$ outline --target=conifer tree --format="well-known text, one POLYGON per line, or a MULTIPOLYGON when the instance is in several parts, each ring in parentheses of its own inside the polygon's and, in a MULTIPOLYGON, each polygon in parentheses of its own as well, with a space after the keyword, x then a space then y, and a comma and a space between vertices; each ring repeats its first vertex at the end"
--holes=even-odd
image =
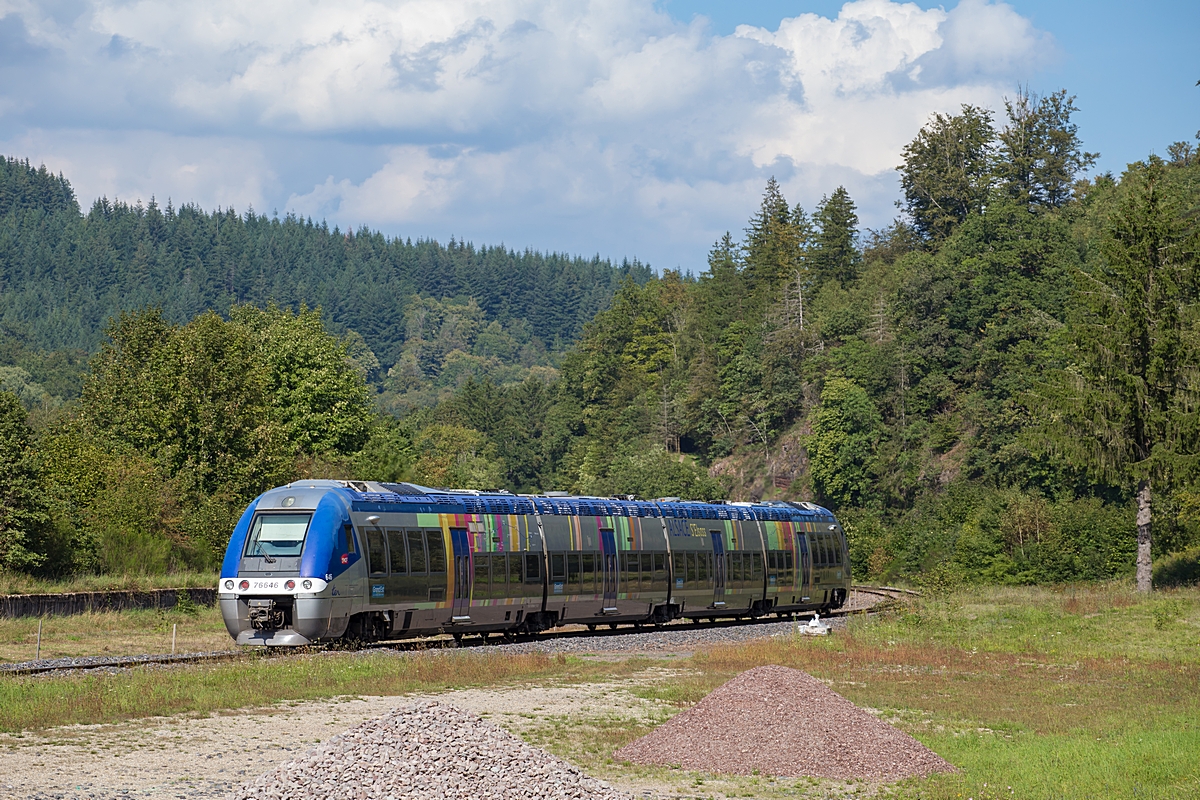
POLYGON ((1059 381, 1047 395, 1052 445, 1073 463, 1082 464, 1102 480, 1137 488, 1137 587, 1145 593, 1151 590, 1152 486, 1165 486, 1194 466, 1200 451, 1200 342, 1197 298, 1197 252, 1184 227, 1178 194, 1165 178, 1165 164, 1155 156, 1146 164, 1134 165, 1121 181, 1126 192, 1103 234, 1104 265, 1081 276, 1075 313, 1070 329, 1073 366, 1059 375, 1059 381))
POLYGON ((822 281, 835 280, 844 285, 856 278, 862 257, 856 245, 858 220, 855 205, 844 187, 839 186, 831 195, 823 198, 814 216, 817 228, 815 244, 809 255, 809 263, 815 278, 822 281))

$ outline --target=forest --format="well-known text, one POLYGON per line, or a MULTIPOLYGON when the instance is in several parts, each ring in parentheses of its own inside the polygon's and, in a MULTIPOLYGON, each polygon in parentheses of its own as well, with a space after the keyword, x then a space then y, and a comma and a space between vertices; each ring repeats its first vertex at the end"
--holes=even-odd
POLYGON ((1200 544, 1200 167, 1194 145, 1180 141, 1115 175, 1093 174, 1066 91, 1039 96, 1024 89, 996 110, 967 106, 931 117, 902 153, 900 214, 882 230, 863 229, 847 189, 834 186, 811 211, 789 203, 773 178, 741 235, 720 238, 699 275, 600 260, 389 238, 367 230, 343 232, 297 218, 98 201, 83 215, 67 180, 11 158, 0 165, 0 566, 45 575, 212 566, 241 507, 261 490, 304 475, 409 481, 438 486, 656 497, 815 500, 835 510, 847 527, 855 577, 932 585, 1046 583, 1124 578, 1157 583, 1196 579, 1200 544))

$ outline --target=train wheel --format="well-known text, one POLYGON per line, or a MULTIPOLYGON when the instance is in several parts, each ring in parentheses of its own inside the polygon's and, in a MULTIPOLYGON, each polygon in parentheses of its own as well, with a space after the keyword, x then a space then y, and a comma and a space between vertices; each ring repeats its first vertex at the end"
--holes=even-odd
POLYGON ((618 624, 614 622, 615 623, 610 623, 609 622, 608 627, 613 630, 617 629, 618 625, 618 624))
POLYGON ((480 632, 480 636, 482 641, 486 644, 489 639, 489 633, 485 631, 486 632, 480 632))
POLYGON ((594 632, 597 628, 597 625, 592 623, 587 624, 587 630, 594 632))
POLYGON ((462 647, 463 637, 463 633, 452 633, 453 639, 458 647, 462 647))

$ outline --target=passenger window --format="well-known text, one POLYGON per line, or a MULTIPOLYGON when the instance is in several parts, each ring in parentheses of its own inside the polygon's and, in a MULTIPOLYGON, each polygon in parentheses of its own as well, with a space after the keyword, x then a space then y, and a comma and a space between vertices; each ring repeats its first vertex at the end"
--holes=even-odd
POLYGON ((541 583, 541 571, 542 559, 540 555, 525 555, 525 580, 529 583, 541 583))
POLYGON ((757 583, 761 583, 764 577, 763 556, 760 552, 751 554, 752 566, 752 572, 751 579, 757 583))
POLYGON ((551 581, 564 581, 566 576, 566 560, 564 554, 551 554, 551 581))
POLYGON ((711 565, 712 553, 699 553, 697 563, 697 578, 698 588, 703 588, 709 583, 711 571, 711 565))
POLYGON ((641 565, 642 587, 645 591, 651 588, 653 576, 653 555, 644 552, 641 556, 641 565))
POLYGON ((372 576, 382 576, 387 574, 387 565, 386 550, 383 533, 378 530, 367 530, 369 571, 372 576))
POLYGON ((666 582, 666 553, 656 553, 653 557, 653 561, 654 581, 661 586, 666 582))
POLYGON ((570 553, 567 558, 567 581, 569 586, 568 593, 577 594, 581 592, 581 558, 579 553, 570 553))
POLYGON ((491 566, 492 598, 503 598, 507 596, 507 556, 503 554, 493 554, 491 558, 491 566))
POLYGON ((515 595, 520 594, 520 588, 523 582, 522 568, 524 560, 522 556, 517 554, 512 554, 508 559, 509 581, 510 591, 509 593, 515 595))
POLYGON ((345 546, 346 552, 352 554, 356 552, 355 539, 352 526, 348 524, 344 526, 345 546))
POLYGON ((592 553, 586 553, 581 556, 582 591, 586 594, 590 594, 595 592, 596 555, 592 553))
POLYGON ((390 564, 390 574, 407 574, 407 555, 403 532, 395 530, 388 530, 387 535, 390 564))
POLYGON ((491 596, 489 577, 490 558, 487 554, 475 553, 474 566, 475 567, 473 593, 474 597, 482 599, 490 598, 491 596))
POLYGON ((406 536, 408 544, 410 574, 417 574, 422 575, 427 573, 427 565, 424 540, 422 531, 406 531, 406 536))
POLYGON ((742 554, 739 552, 734 552, 729 555, 729 579, 736 587, 740 588, 740 584, 743 579, 742 570, 742 554))
POLYGON ((431 530, 426 532, 427 536, 428 553, 429 561, 429 572, 432 574, 444 574, 446 570, 445 548, 442 530, 431 530))
POLYGON ((697 580, 697 553, 691 552, 686 553, 687 564, 686 575, 686 588, 696 588, 697 580))
POLYGON ((835 565, 842 566, 844 561, 843 556, 843 550, 841 541, 839 537, 835 535, 832 539, 832 542, 834 547, 835 561, 835 565))

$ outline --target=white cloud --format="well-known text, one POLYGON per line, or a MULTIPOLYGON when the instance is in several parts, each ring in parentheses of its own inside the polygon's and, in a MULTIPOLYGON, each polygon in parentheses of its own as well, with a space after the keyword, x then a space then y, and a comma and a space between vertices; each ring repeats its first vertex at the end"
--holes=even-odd
POLYGON ((7 3, 9 27, 36 66, 0 65, 0 135, 10 147, 66 172, 84 193, 167 195, 208 205, 235 203, 294 210, 345 225, 366 223, 409 236, 466 236, 476 241, 646 257, 658 265, 702 268, 706 249, 724 229, 742 227, 770 173, 780 177, 790 198, 810 206, 839 183, 847 185, 870 225, 890 218, 899 151, 933 111, 953 111, 963 101, 992 105, 1047 58, 1054 44, 1005 4, 966 0, 948 11, 879 0, 848 2, 834 20, 807 13, 781 22, 775 31, 741 25, 731 36, 713 36, 702 21, 680 24, 645 0, 423 0, 260 3, 102 0, 79 5, 73 15, 31 3, 7 3))

